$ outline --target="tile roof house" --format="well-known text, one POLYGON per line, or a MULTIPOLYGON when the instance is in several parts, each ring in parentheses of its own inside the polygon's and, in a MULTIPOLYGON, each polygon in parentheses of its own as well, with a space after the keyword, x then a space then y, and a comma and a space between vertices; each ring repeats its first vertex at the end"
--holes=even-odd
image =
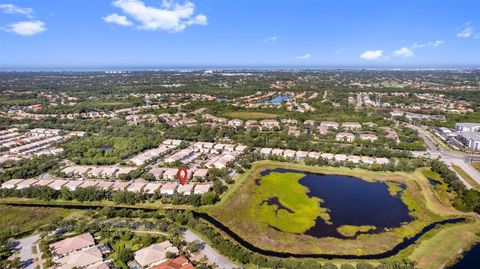
POLYGON ((178 183, 165 183, 161 188, 160 193, 165 194, 173 195, 177 189, 178 185, 178 183))
POLYGON ((185 195, 190 195, 192 192, 194 185, 192 184, 186 184, 184 185, 179 185, 177 189, 177 192, 185 195))
POLYGON ((197 184, 194 189, 194 194, 202 194, 208 192, 211 188, 212 187, 212 183, 207 183, 205 184, 197 184))
POLYGON ((151 174, 158 180, 163 178, 164 170, 164 169, 156 167, 152 168, 149 172, 151 174))
POLYGON ((102 181, 98 181, 98 185, 96 187, 103 190, 108 190, 114 183, 109 181, 105 181, 101 180, 102 181))
POLYGON ((165 261, 167 252, 175 253, 176 254, 179 250, 168 241, 165 241, 160 243, 150 245, 149 247, 143 248, 135 252, 134 253, 134 258, 137 263, 143 267, 145 267, 160 263, 165 261))
POLYGON ((176 257, 178 258, 168 260, 158 265, 152 267, 149 269, 193 269, 195 268, 186 257, 182 256, 176 257))
POLYGON ((26 179, 26 180, 19 182, 16 186, 17 189, 29 188, 30 187, 39 180, 33 179, 26 179))
POLYGON ((146 184, 142 182, 132 182, 127 188, 128 191, 133 192, 140 193, 144 190, 143 189, 146 184))
POLYGON ((8 181, 3 183, 1 186, 3 187, 1 188, 11 189, 15 188, 20 182, 24 181, 24 179, 12 179, 8 181))
POLYGON ((47 185, 51 188, 58 191, 62 188, 62 186, 68 183, 68 181, 63 179, 58 179, 56 180, 49 185, 47 185))
POLYGON ((89 233, 82 234, 59 241, 50 245, 51 253, 56 257, 60 257, 64 256, 69 253, 76 251, 95 245, 94 237, 89 233))
POLYGON ((33 184, 33 186, 46 186, 52 183, 55 180, 50 179, 46 179, 44 180, 40 180, 33 184))
POLYGON ((83 184, 82 183, 80 187, 83 188, 94 187, 98 185, 99 181, 95 180, 85 180, 83 184))
POLYGON ((205 179, 208 175, 208 169, 199 169, 195 171, 193 175, 193 178, 201 179, 205 179))
POLYGON ((122 191, 126 189, 130 183, 128 182, 115 182, 112 186, 112 188, 113 190, 122 191))
POLYGON ((79 268, 83 268, 87 266, 92 265, 99 263, 103 261, 103 257, 101 251, 95 246, 86 249, 82 249, 81 251, 74 252, 55 260, 54 259, 55 268, 64 269, 79 268))
POLYGON ((337 134, 335 139, 337 140, 335 141, 346 141, 351 142, 355 139, 355 135, 351 133, 341 132, 337 134))
POLYGON ((73 191, 77 189, 83 182, 83 181, 76 180, 67 181, 69 182, 64 185, 64 186, 71 191, 73 191))
POLYGON ((147 183, 143 190, 145 193, 149 194, 153 194, 161 188, 162 184, 160 183, 147 183))

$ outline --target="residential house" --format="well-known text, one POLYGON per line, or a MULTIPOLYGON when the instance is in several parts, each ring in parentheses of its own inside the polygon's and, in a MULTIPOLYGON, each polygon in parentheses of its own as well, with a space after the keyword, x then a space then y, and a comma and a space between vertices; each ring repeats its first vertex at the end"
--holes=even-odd
POLYGON ((55 258, 59 258, 64 256, 72 252, 78 251, 95 245, 95 241, 93 237, 90 233, 85 233, 73 237, 67 238, 63 240, 56 242, 50 245, 51 252, 55 258))
POLYGON ((353 142, 355 138, 355 135, 351 133, 343 132, 341 132, 336 135, 336 141, 342 141, 353 142))
POLYGON ((143 267, 141 268, 149 267, 163 262, 166 260, 167 252, 176 254, 180 251, 168 241, 164 241, 164 242, 153 244, 147 247, 134 252, 134 258, 137 263, 143 267))

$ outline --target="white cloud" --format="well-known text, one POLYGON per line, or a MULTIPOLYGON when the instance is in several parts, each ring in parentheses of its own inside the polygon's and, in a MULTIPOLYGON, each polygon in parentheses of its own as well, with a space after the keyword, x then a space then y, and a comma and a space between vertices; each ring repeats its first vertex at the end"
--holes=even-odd
POLYGON ((413 51, 406 47, 403 47, 399 49, 394 51, 393 54, 394 56, 403 57, 412 57, 414 55, 413 51))
POLYGON ((267 42, 274 42, 278 40, 279 39, 275 36, 270 37, 266 38, 262 41, 267 42))
POLYGON ((368 50, 366 51, 360 55, 360 58, 367 60, 376 60, 380 59, 383 55, 383 51, 381 50, 368 50))
POLYGON ((309 53, 307 53, 307 54, 295 57, 298 59, 302 60, 311 58, 313 56, 309 53))
POLYGON ((35 21, 23 21, 15 23, 8 25, 7 30, 8 31, 13 32, 20 35, 27 36, 32 36, 43 32, 47 30, 45 23, 41 21, 37 20, 35 21))
POLYGON ((22 8, 17 6, 13 4, 0 4, 0 8, 4 13, 11 14, 18 14, 23 15, 29 18, 32 18, 33 10, 34 9, 28 8, 22 8))
POLYGON ((426 43, 415 43, 412 47, 411 45, 411 49, 424 48, 428 48, 426 47, 432 48, 436 48, 444 44, 444 41, 440 40, 436 40, 438 41, 430 41, 426 43))
POLYGON ((469 22, 465 24, 463 30, 458 33, 457 32, 457 37, 462 38, 468 38, 474 35, 474 29, 470 22, 469 22))
POLYGON ((109 23, 116 24, 123 26, 129 26, 133 24, 131 21, 130 22, 126 16, 122 16, 115 13, 114 13, 102 18, 105 22, 109 23))
POLYGON ((191 2, 187 1, 183 5, 173 1, 163 0, 161 7, 146 6, 145 3, 139 0, 114 0, 113 6, 120 8, 125 14, 139 23, 138 28, 142 30, 160 30, 172 32, 178 32, 182 31, 187 27, 193 25, 207 25, 207 18, 204 14, 195 15, 195 5, 191 2))

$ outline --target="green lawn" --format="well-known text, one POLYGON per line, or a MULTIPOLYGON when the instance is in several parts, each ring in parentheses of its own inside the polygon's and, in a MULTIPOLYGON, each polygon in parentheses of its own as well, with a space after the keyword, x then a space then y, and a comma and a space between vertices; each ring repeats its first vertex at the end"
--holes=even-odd
POLYGON ((480 171, 480 162, 475 162, 470 164, 472 165, 472 166, 479 171, 480 171))
POLYGON ((468 174, 461 168, 459 166, 452 164, 453 169, 464 179, 474 188, 476 189, 480 189, 480 184, 479 184, 468 174))
POLYGON ((429 236, 416 245, 412 253, 409 258, 417 263, 418 268, 427 269, 435 269, 444 267, 447 263, 459 255, 459 250, 465 250, 469 246, 476 242, 480 242, 480 238, 478 235, 480 232, 480 221, 478 220, 474 222, 458 225, 449 226, 429 236))

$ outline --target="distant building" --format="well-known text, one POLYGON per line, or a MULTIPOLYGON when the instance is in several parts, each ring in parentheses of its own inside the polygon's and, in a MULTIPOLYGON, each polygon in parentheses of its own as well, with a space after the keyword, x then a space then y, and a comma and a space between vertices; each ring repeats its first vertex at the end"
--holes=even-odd
POLYGON ((480 153, 480 132, 461 132, 459 135, 459 140, 467 147, 475 151, 475 152, 479 151, 480 153))
POLYGON ((456 123, 454 129, 461 132, 480 132, 480 123, 456 123))

